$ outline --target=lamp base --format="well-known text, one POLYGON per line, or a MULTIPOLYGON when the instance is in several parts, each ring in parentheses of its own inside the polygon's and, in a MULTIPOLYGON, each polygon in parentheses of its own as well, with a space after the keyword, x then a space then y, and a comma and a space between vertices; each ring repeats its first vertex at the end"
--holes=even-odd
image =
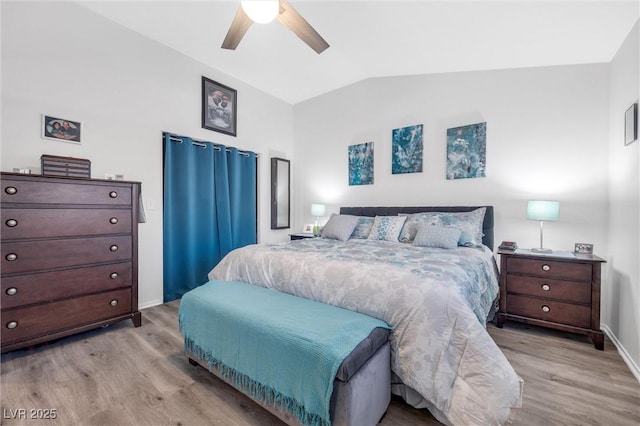
POLYGON ((532 248, 531 251, 537 253, 552 253, 552 249, 540 248, 532 248))

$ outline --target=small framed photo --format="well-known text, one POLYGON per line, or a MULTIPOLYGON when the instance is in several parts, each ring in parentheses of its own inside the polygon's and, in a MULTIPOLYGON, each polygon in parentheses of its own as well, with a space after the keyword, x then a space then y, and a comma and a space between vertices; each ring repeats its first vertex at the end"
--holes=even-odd
POLYGON ((72 143, 81 144, 82 123, 68 119, 55 117, 43 114, 42 117, 42 124, 41 137, 45 139, 72 143))
POLYGON ((307 224, 304 226, 303 233, 313 233, 314 224, 307 224))
POLYGON ((205 77, 202 77, 202 127, 207 129, 234 136, 237 134, 236 128, 237 118, 237 91, 227 86, 223 85, 205 77))
POLYGON ((633 105, 626 110, 625 117, 625 145, 628 145, 638 139, 638 103, 634 103, 633 105))
POLYGON ((593 254, 593 244, 585 243, 575 243, 575 247, 574 252, 580 254, 593 254))

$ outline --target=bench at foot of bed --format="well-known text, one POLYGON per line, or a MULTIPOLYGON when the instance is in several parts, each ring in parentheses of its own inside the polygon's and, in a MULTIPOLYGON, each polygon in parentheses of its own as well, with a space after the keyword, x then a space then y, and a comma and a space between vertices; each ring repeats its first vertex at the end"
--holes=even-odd
POLYGON ((312 423, 342 425, 374 425, 383 417, 390 401, 390 350, 388 325, 368 316, 245 283, 213 281, 184 294, 180 308, 180 327, 185 339, 185 349, 190 363, 202 366, 249 397, 288 424, 292 425, 312 423), (308 396, 308 390, 326 382, 328 393, 324 394, 329 413, 325 416, 318 410, 306 409, 314 406, 315 401, 308 396), (254 362, 260 364, 255 368, 246 366, 254 362))

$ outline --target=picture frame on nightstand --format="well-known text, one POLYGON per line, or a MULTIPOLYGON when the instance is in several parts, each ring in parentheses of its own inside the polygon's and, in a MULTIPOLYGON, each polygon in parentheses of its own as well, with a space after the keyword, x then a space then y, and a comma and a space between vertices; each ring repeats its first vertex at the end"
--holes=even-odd
POLYGON ((574 252, 578 254, 593 254, 593 244, 585 243, 575 243, 575 245, 574 252))

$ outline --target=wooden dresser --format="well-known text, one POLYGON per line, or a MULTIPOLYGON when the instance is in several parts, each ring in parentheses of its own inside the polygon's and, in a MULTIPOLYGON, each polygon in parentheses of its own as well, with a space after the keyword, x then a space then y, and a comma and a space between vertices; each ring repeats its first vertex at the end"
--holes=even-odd
POLYGON ((500 307, 497 317, 497 326, 501 328, 507 319, 589 336, 597 349, 604 350, 604 335, 600 329, 600 304, 601 264, 605 261, 597 256, 577 254, 572 257, 515 253, 507 250, 500 250, 501 262, 500 297, 500 307))
POLYGON ((83 178, 69 178, 1 173, 1 179, 1 327, 1 352, 5 352, 43 342, 130 318, 136 327, 141 326, 141 315, 138 309, 138 277, 137 231, 140 184, 136 182, 95 180, 83 178))

